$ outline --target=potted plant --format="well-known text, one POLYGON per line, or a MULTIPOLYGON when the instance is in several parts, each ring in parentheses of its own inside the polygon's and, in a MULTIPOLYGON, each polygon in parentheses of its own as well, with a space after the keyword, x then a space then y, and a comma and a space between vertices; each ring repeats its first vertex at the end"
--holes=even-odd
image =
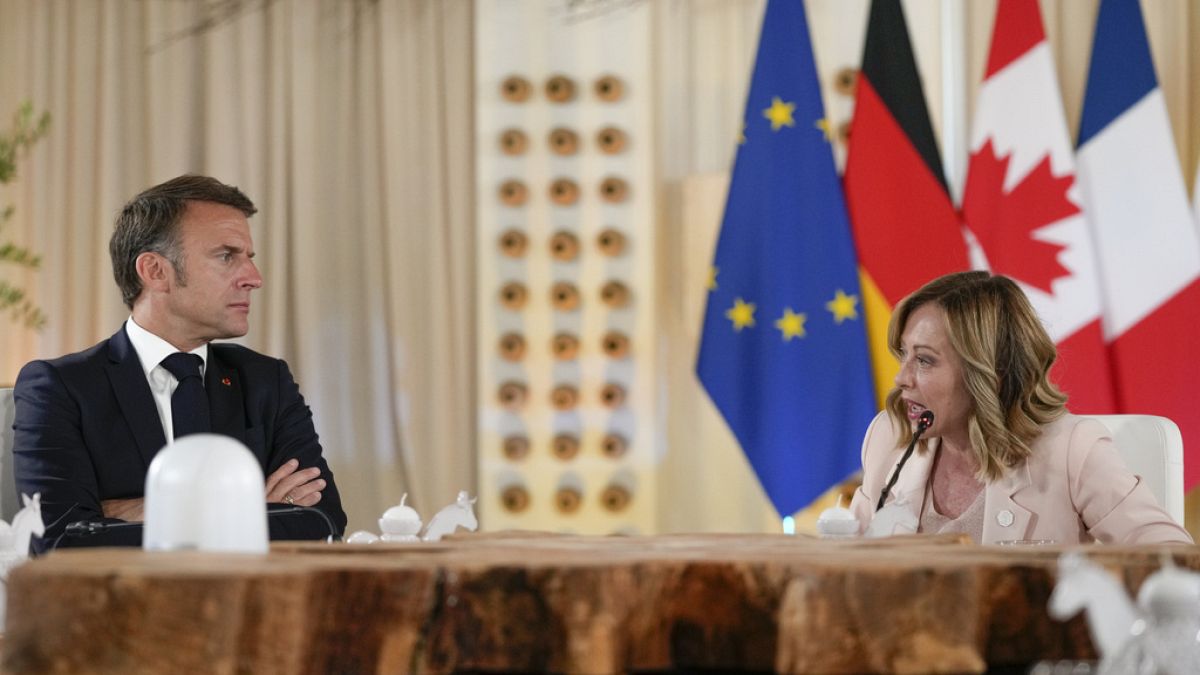
MULTIPOLYGON (((27 102, 20 106, 8 131, 0 132, 0 187, 16 179, 17 160, 38 140, 46 133, 50 122, 49 114, 45 112, 35 116, 32 104, 27 102)), ((46 317, 37 305, 30 299, 22 286, 0 277, 0 314, 6 314, 19 323, 36 330, 45 325, 46 317)), ((36 269, 40 264, 40 256, 29 249, 19 245, 4 235, 4 229, 13 216, 14 208, 11 204, 5 204, 0 209, 0 263, 31 269, 36 269)))

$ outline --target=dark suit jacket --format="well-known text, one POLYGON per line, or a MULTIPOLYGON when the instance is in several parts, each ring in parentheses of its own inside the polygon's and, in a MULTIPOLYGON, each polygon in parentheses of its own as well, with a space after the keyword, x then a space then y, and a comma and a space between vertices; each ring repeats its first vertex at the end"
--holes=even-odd
MULTIPOLYGON (((60 537, 68 524, 80 521, 120 522, 102 518, 101 500, 142 497, 149 462, 167 442, 147 379, 123 326, 115 335, 85 351, 52 360, 31 362, 21 370, 15 387, 14 470, 18 491, 28 494, 41 492, 41 506, 46 528, 39 551, 55 546, 140 544, 140 530, 112 528, 108 536, 60 537)), ((328 516, 339 537, 347 522, 331 472, 323 457, 311 415, 285 362, 233 344, 210 344, 205 376, 213 432, 233 437, 246 445, 258 459, 266 476, 290 459, 298 458, 300 468, 319 467, 326 482, 318 508, 328 516)), ((329 534, 329 527, 315 513, 270 518, 271 539, 321 539, 329 534)))

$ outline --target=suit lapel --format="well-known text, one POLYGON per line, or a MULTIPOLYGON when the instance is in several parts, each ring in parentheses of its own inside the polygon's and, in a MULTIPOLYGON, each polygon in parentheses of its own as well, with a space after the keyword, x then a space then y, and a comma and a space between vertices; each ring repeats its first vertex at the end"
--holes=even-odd
POLYGON ((1012 541, 1029 539, 1034 513, 1019 504, 1014 499, 1018 493, 1033 483, 1028 460, 1019 466, 1010 470, 1000 479, 989 484, 987 488, 982 538, 982 543, 991 543, 1008 540, 1012 541))
POLYGON ((165 433, 147 379, 137 355, 123 327, 108 342, 109 361, 106 370, 116 399, 135 440, 139 454, 147 467, 155 455, 166 443, 165 433))
POLYGON ((234 438, 246 444, 246 423, 244 409, 244 393, 239 373, 221 360, 214 348, 210 345, 205 377, 205 387, 209 402, 211 427, 212 432, 234 438))

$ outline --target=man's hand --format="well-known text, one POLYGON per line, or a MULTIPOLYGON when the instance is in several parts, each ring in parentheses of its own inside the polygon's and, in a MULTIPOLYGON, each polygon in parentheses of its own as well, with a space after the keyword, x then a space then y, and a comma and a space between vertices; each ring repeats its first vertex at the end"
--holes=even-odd
POLYGON ((104 517, 120 519, 125 521, 134 522, 140 522, 144 520, 144 498, 134 498, 132 499, 114 499, 101 501, 102 513, 104 517))
POLYGON ((326 482, 320 478, 320 469, 313 467, 300 470, 298 460, 291 459, 266 478, 266 502, 283 503, 312 507, 321 500, 321 490, 325 488, 326 482))

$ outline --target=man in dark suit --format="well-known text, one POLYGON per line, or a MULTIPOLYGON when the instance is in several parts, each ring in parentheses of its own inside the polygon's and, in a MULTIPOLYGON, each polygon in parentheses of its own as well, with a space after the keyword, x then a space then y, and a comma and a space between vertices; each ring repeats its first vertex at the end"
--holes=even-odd
MULTIPOLYGON (((109 245, 116 279, 132 315, 114 336, 84 351, 52 360, 31 362, 22 369, 15 386, 14 467, 18 491, 40 494, 46 530, 39 550, 58 546, 139 544, 141 531, 118 524, 143 520, 143 490, 150 461, 169 439, 200 431, 224 434, 245 443, 259 460, 266 477, 265 499, 269 503, 315 507, 328 517, 307 513, 269 518, 271 539, 318 539, 341 534, 347 522, 308 409, 285 362, 233 344, 209 344, 214 340, 246 335, 251 292, 261 286, 248 220, 257 209, 237 188, 203 176, 182 176, 143 191, 122 209, 109 245)), ((197 475, 196 481, 215 480, 214 476, 197 475)))

